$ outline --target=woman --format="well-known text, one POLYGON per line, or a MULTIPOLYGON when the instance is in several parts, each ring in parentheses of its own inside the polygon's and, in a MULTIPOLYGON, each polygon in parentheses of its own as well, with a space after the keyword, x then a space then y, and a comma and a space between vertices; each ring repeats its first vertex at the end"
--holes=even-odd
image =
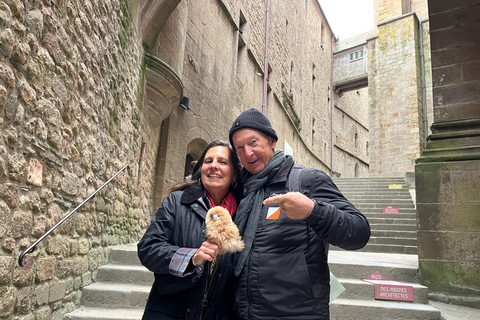
POLYGON ((242 189, 237 182, 240 166, 239 160, 228 142, 218 140, 209 144, 200 157, 193 171, 192 180, 174 186, 159 208, 144 236, 138 244, 138 255, 143 265, 155 273, 155 281, 152 287, 142 320, 159 319, 229 319, 232 302, 232 282, 233 267, 231 254, 217 256, 221 244, 215 239, 205 239, 205 217, 208 209, 220 205, 234 215, 242 189))

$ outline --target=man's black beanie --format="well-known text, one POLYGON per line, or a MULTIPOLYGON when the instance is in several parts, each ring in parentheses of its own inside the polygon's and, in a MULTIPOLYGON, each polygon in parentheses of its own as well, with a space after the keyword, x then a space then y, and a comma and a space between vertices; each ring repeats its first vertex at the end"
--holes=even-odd
POLYGON ((231 128, 229 132, 229 140, 231 145, 235 149, 232 139, 234 133, 239 130, 244 128, 248 128, 257 130, 272 138, 276 141, 278 141, 277 135, 274 129, 273 129, 269 120, 265 115, 258 110, 253 108, 240 114, 233 123, 231 128))

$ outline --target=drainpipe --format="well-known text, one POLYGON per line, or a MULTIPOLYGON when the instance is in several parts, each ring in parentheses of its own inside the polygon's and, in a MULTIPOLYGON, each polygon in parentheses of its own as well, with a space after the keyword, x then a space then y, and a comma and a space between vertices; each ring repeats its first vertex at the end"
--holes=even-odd
POLYGON ((422 21, 420 17, 418 17, 419 23, 419 30, 420 52, 421 65, 422 83, 422 104, 424 116, 424 134, 425 144, 424 148, 425 148, 427 143, 428 129, 428 124, 426 98, 426 91, 425 68, 424 56, 423 35, 423 30, 422 21))
POLYGON ((331 39, 331 70, 330 89, 330 93, 329 91, 330 97, 330 113, 331 111, 330 123, 331 129, 330 127, 331 141, 331 150, 330 158, 331 156, 330 163, 330 176, 333 177, 333 72, 334 62, 333 58, 334 40, 334 36, 332 36, 331 39))
POLYGON ((265 38, 265 43, 264 64, 264 79, 263 90, 262 109, 262 113, 266 115, 266 108, 267 90, 268 68, 268 55, 269 23, 269 16, 270 0, 267 0, 266 5, 266 17, 265 38))

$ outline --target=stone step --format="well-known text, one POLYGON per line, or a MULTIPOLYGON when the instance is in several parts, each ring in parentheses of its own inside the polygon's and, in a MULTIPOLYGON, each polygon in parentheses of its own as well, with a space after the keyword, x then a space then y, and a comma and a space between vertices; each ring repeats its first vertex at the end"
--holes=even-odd
POLYGON ((98 268, 97 281, 108 282, 127 283, 133 283, 139 285, 147 285, 151 286, 154 281, 153 273, 144 267, 140 265, 130 265, 108 264, 98 268))
POLYGON ((352 320, 350 319, 361 320, 383 319, 394 320, 441 320, 441 314, 439 310, 427 304, 409 303, 401 302, 376 300, 372 301, 368 300, 364 300, 344 299, 338 298, 330 304, 330 318, 337 320, 352 320))
POLYGON ((111 247, 110 256, 110 263, 114 264, 131 265, 141 265, 141 264, 138 258, 137 251, 137 244, 135 243, 133 244, 119 245, 111 247))
POLYGON ((378 270, 385 278, 395 281, 410 283, 419 283, 418 266, 418 255, 406 254, 383 253, 352 251, 344 250, 340 251, 329 250, 328 261, 330 271, 338 278, 345 278, 361 280, 366 278, 378 270))
POLYGON ((88 307, 122 308, 128 307, 129 308, 144 308, 150 291, 151 286, 145 286, 133 284, 126 284, 102 282, 97 282, 83 288, 82 295, 82 305, 88 307))
POLYGON ((371 230, 379 230, 404 231, 409 231, 416 232, 417 228, 416 224, 399 224, 377 223, 370 223, 371 230))
POLYGON ((369 223, 372 224, 395 224, 414 225, 416 226, 416 219, 408 218, 394 218, 391 216, 389 217, 373 217, 367 218, 369 223))
POLYGON ((353 202, 352 200, 352 203, 355 207, 361 211, 365 209, 380 209, 382 213, 384 208, 388 208, 386 207, 391 206, 393 208, 399 208, 401 213, 404 209, 414 209, 415 207, 412 201, 406 202, 368 202, 364 201, 358 202, 360 201, 353 202))
MULTIPOLYGON (((398 185, 402 185, 403 188, 407 187, 407 185, 404 180, 374 180, 364 179, 360 179, 358 180, 351 180, 347 181, 339 180, 333 180, 334 183, 338 186, 346 187, 350 187, 356 185, 360 185, 385 186, 389 189, 389 185, 395 184, 398 185)), ((397 189, 392 189, 395 190, 397 189)))
POLYGON ((354 177, 349 178, 339 177, 333 177, 332 179, 335 181, 386 181, 391 182, 389 181, 405 182, 405 181, 404 177, 354 177))
POLYGON ((404 183, 398 183, 392 182, 394 183, 384 182, 366 182, 342 183, 338 183, 334 182, 337 187, 342 190, 343 189, 347 190, 350 189, 354 189, 355 187, 365 189, 384 189, 394 191, 403 190, 407 190, 410 188, 404 183), (398 185, 396 186, 398 187, 389 187, 393 184, 398 185), (401 185, 401 188, 399 187, 397 186, 400 185, 401 185))
POLYGON ((346 184, 344 185, 340 184, 336 184, 336 185, 340 190, 367 191, 375 190, 382 191, 382 190, 390 192, 401 192, 409 190, 408 186, 404 184, 396 184, 403 186, 400 188, 390 188, 390 184, 385 183, 381 184, 377 184, 373 183, 373 184, 362 183, 360 184, 346 184))
POLYGON ((417 238, 417 231, 412 231, 384 230, 371 230, 371 236, 380 237, 404 238, 417 238))
POLYGON ((414 208, 413 203, 411 199, 367 199, 363 198, 359 199, 354 199, 346 197, 347 199, 353 203, 357 207, 361 205, 362 204, 379 204, 381 208, 384 208, 389 206, 396 207, 405 207, 403 208, 409 207, 414 208))
POLYGON ((366 211, 362 211, 362 215, 363 213, 368 219, 373 218, 389 218, 408 219, 412 219, 416 220, 416 213, 414 212, 409 213, 407 212, 402 211, 399 213, 392 214, 382 213, 384 212, 378 209, 372 209, 374 210, 366 211), (376 211, 377 212, 373 212, 371 211, 376 211))
POLYGON ((412 199, 410 193, 408 192, 400 194, 370 194, 360 193, 342 192, 342 193, 348 200, 352 199, 358 200, 356 199, 375 200, 382 200, 403 199, 407 200, 412 201, 412 199))
MULTIPOLYGON (((370 252, 400 254, 418 254, 418 249, 417 245, 408 245, 386 244, 376 244, 366 243, 368 244, 364 247, 356 251, 361 252, 370 252)), ((331 250, 344 251, 344 249, 334 246, 330 246, 331 250)))
POLYGON ((417 238, 406 238, 386 237, 370 237, 369 244, 391 244, 409 246, 417 246, 418 242, 417 238))
MULTIPOLYGON (((345 291, 338 298, 345 299, 370 300, 375 300, 375 284, 358 279, 337 278, 345 288, 345 291)), ((414 300, 413 303, 417 303, 428 304, 428 288, 424 286, 417 283, 406 283, 402 282, 402 285, 412 286, 414 295, 413 296, 414 300)))
POLYGON ((141 320, 143 315, 144 309, 142 308, 107 308, 87 307, 83 306, 65 315, 64 318, 66 320, 141 320))
POLYGON ((360 251, 365 252, 373 252, 386 253, 409 254, 418 254, 418 248, 416 244, 414 245, 408 245, 386 244, 367 244, 364 248, 360 249, 360 251))

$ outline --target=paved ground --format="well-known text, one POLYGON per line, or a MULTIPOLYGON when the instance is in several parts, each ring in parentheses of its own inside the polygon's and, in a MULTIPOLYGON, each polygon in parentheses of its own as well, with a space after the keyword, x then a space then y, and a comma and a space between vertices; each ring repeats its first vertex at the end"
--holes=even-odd
POLYGON ((429 301, 430 305, 440 310, 443 319, 448 320, 480 320, 480 309, 466 307, 448 304, 435 301, 429 301))

